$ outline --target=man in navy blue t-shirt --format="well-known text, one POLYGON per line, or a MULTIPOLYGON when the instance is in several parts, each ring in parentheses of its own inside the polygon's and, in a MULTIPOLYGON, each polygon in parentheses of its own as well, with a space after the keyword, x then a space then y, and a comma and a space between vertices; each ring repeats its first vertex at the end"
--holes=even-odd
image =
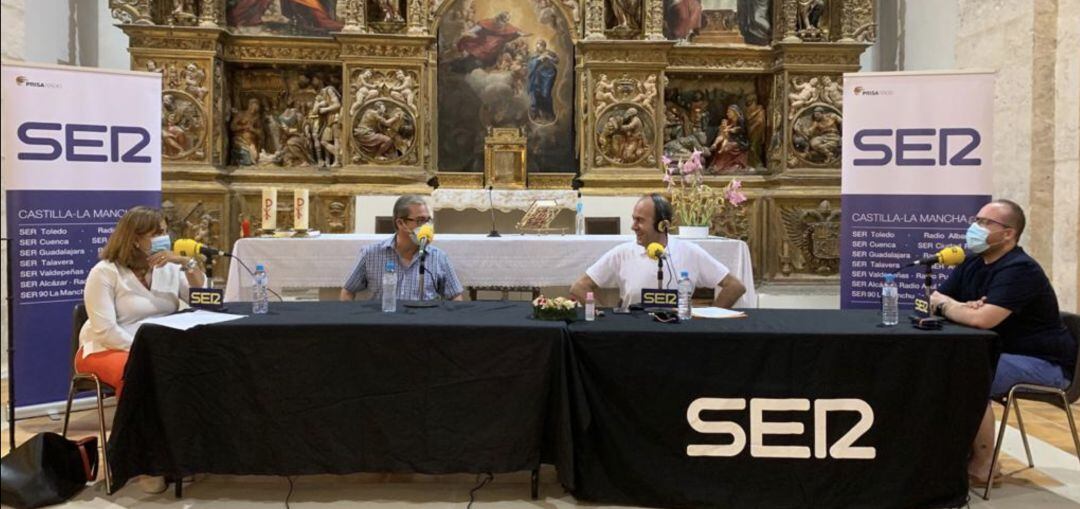
MULTIPOLYGON (((991 388, 991 399, 1003 398, 1014 384, 1024 382, 1066 388, 1073 374, 1077 356, 1077 343, 1061 320, 1056 294, 1040 265, 1017 245, 1026 223, 1024 211, 1013 201, 998 199, 982 207, 967 233, 967 250, 976 254, 963 262, 931 298, 931 304, 941 315, 957 323, 997 332, 1002 339, 1002 352, 991 388)), ((989 403, 973 447, 973 456, 968 468, 973 484, 984 485, 988 481, 994 438, 994 416, 989 403)))

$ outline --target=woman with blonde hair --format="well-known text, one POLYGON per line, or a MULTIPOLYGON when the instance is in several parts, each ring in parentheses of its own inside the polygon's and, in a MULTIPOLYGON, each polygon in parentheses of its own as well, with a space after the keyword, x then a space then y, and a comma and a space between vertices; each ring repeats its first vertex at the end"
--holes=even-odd
POLYGON ((101 260, 91 270, 86 280, 83 298, 89 318, 80 331, 80 348, 74 361, 77 371, 94 373, 104 382, 115 388, 119 398, 123 387, 123 372, 136 331, 141 321, 151 317, 167 315, 185 307, 189 288, 204 286, 205 277, 196 259, 173 254, 164 215, 159 210, 139 205, 127 211, 117 224, 100 255, 101 260))

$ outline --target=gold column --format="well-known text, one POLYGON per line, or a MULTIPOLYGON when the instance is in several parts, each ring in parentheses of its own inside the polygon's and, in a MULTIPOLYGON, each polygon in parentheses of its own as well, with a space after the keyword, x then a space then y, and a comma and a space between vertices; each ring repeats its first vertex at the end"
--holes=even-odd
POLYGON ((337 10, 340 20, 344 23, 343 32, 366 32, 366 12, 364 0, 338 0, 337 6, 337 10))
POLYGON ((585 5, 585 40, 591 41, 607 39, 604 33, 605 27, 605 0, 582 0, 585 5))
POLYGON ((664 0, 643 0, 644 14, 644 39, 652 41, 664 41, 666 39, 663 33, 664 21, 664 0))

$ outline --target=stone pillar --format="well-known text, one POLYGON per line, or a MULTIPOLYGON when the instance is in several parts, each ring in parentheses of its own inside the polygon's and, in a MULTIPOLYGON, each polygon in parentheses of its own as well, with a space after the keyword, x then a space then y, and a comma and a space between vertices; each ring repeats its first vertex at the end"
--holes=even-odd
POLYGON ((996 69, 993 156, 995 197, 1009 198, 1020 204, 1027 213, 1028 223, 1020 243, 1041 265, 1053 283, 1063 310, 1080 311, 1076 292, 1080 279, 1077 266, 1080 206, 1080 172, 1078 168, 1078 134, 1080 95, 1077 48, 1080 0, 1036 0, 1029 2, 959 0, 955 65, 959 68, 996 69))

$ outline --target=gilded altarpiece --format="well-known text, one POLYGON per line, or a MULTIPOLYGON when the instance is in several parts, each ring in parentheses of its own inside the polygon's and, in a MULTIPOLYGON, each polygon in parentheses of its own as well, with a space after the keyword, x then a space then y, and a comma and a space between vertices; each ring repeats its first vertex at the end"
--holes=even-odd
POLYGON ((483 142, 490 127, 517 128, 525 140, 528 187, 565 190, 578 183, 586 195, 635 195, 662 189, 662 157, 685 158, 696 149, 705 155, 708 184, 721 187, 737 177, 750 201, 735 215, 715 218, 713 233, 748 241, 758 281, 827 282, 837 281, 840 140, 843 126, 842 74, 859 70, 858 58, 875 37, 871 0, 387 0, 109 0, 110 10, 129 36, 132 69, 162 73, 162 132, 164 205, 173 233, 222 247, 233 244, 245 219, 258 229, 257 203, 263 187, 279 188, 279 228, 290 228, 292 190, 310 189, 313 228, 335 233, 353 231, 355 195, 431 191, 432 185, 479 189, 484 185, 483 142))

